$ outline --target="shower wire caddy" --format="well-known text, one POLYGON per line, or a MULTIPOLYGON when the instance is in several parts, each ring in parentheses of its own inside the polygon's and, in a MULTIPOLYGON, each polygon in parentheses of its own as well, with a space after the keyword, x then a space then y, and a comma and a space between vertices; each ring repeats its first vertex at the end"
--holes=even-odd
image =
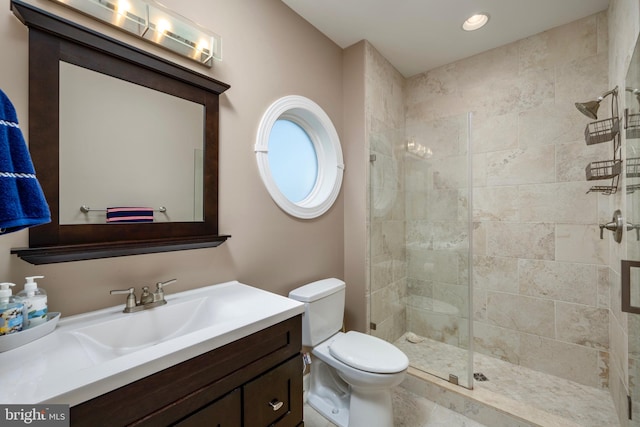
MULTIPOLYGON (((640 178, 640 157, 636 157, 632 158, 626 158, 626 178, 640 178)), ((626 186, 626 193, 631 194, 640 189, 640 183, 633 183, 638 180, 628 180, 626 186)))
POLYGON ((619 117, 613 117, 596 121, 588 124, 585 129, 585 141, 587 145, 597 144, 613 140, 619 132, 619 117))
MULTIPOLYGON (((640 189, 640 184, 636 178, 640 178, 640 157, 627 157, 626 162, 626 176, 628 179, 625 186, 627 194, 631 194, 640 189)), ((631 113, 629 108, 624 108, 624 127, 627 140, 638 139, 640 138, 640 113, 631 113)), ((636 99, 640 102, 640 98, 634 89, 633 93, 636 95, 636 99)), ((638 236, 638 240, 640 240, 640 230, 636 229, 638 236)), ((630 91, 628 87, 626 90, 630 91)))
POLYGON ((640 177, 640 157, 636 157, 632 158, 627 158, 626 165, 626 177, 631 178, 635 178, 640 177))
POLYGON ((596 180, 603 180, 608 179, 612 181, 607 185, 596 185, 591 187, 586 193, 597 192, 607 195, 613 194, 617 192, 619 181, 619 177, 622 171, 621 147, 620 132, 620 121, 618 111, 617 87, 612 93, 611 108, 611 117, 595 121, 587 124, 584 134, 586 145, 592 145, 612 141, 613 155, 611 159, 591 162, 585 168, 586 179, 589 181, 596 180))
POLYGON ((630 115, 627 107, 625 110, 625 123, 626 139, 635 139, 640 138, 640 113, 631 113, 630 115))

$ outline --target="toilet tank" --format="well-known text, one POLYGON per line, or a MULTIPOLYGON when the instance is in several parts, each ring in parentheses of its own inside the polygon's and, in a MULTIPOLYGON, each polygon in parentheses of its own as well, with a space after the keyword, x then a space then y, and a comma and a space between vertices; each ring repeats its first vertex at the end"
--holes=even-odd
POLYGON ((305 310, 302 321, 302 344, 305 346, 315 346, 341 330, 343 324, 343 320, 345 299, 345 283, 341 280, 332 278, 317 281, 292 290, 289 294, 289 298, 305 303, 305 310))

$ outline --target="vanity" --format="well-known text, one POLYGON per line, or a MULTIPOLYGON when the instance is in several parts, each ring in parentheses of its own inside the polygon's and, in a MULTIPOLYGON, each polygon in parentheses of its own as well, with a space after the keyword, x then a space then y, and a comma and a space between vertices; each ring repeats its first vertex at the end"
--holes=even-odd
POLYGON ((123 313, 124 304, 114 307, 62 318, 54 332, 28 344, 0 354, 0 401, 7 404, 51 403, 70 404, 71 426, 200 426, 204 425, 237 426, 299 426, 303 421, 301 330, 302 303, 234 281, 167 295, 166 305, 134 313, 123 313))

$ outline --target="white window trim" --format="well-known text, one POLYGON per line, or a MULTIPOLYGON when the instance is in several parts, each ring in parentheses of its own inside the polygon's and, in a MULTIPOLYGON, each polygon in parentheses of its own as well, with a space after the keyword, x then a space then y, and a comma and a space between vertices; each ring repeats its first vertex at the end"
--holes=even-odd
POLYGON ((337 198, 342 184, 344 165, 340 141, 336 130, 331 120, 320 106, 308 98, 295 95, 290 95, 279 99, 268 107, 261 120, 258 128, 255 149, 260 175, 265 186, 272 198, 281 209, 295 217, 305 219, 317 218, 329 210, 337 198), (275 122, 280 119, 289 120, 299 125, 309 136, 316 152, 318 164, 318 175, 314 187, 308 196, 300 202, 295 203, 289 200, 279 189, 271 174, 268 158, 268 146, 270 133, 275 122))

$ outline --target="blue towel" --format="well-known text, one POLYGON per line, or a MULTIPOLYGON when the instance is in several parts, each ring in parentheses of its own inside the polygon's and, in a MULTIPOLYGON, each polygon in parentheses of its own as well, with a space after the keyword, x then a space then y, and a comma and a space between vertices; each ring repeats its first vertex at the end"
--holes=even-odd
POLYGON ((25 228, 51 222, 51 217, 49 208, 40 185, 36 177, 35 172, 25 140, 19 127, 15 109, 8 97, 0 89, 0 234, 4 234, 17 231, 25 228))

